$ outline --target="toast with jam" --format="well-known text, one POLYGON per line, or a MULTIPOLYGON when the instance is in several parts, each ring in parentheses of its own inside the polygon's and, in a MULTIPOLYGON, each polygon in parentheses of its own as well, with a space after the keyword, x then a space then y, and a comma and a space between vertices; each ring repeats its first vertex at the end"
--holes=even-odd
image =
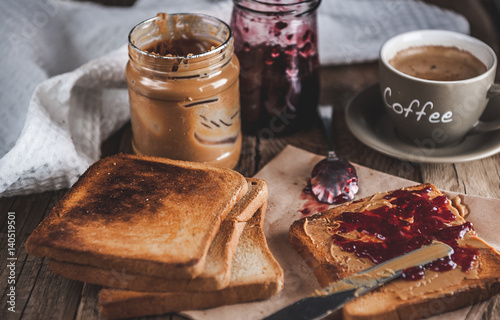
POLYGON ((227 287, 230 281, 231 267, 235 250, 246 223, 260 207, 266 206, 268 190, 266 182, 261 179, 247 178, 248 192, 233 208, 222 223, 220 228, 210 247, 202 272, 193 279, 170 278, 129 273, 120 270, 108 269, 75 263, 65 262, 51 259, 49 263, 50 269, 57 274, 70 279, 121 289, 150 292, 213 291, 227 287))
POLYGON ((326 286, 331 283, 377 264, 436 241, 445 242, 454 249, 454 254, 424 266, 406 269, 400 278, 346 304, 342 311, 343 319, 419 319, 457 309, 487 299, 500 292, 500 254, 476 235, 472 224, 464 219, 467 210, 458 197, 450 200, 432 184, 424 184, 376 194, 370 197, 335 207, 322 213, 295 221, 289 229, 289 241, 313 270, 321 286, 326 286))
POLYGON ((140 317, 187 310, 203 309, 269 298, 281 290, 284 283, 283 271, 268 248, 266 239, 262 228, 266 205, 258 209, 254 216, 247 222, 235 252, 231 269, 230 283, 227 287, 217 291, 197 292, 142 292, 105 288, 101 290, 99 297, 99 307, 101 312, 105 317, 110 319, 140 317))
POLYGON ((175 278, 194 278, 202 272, 209 249, 222 223, 239 200, 247 193, 248 183, 242 175, 233 170, 214 167, 198 163, 178 161, 161 158, 119 154, 99 160, 86 171, 28 238, 26 245, 27 252, 32 255, 49 258, 58 261, 151 276, 175 278))

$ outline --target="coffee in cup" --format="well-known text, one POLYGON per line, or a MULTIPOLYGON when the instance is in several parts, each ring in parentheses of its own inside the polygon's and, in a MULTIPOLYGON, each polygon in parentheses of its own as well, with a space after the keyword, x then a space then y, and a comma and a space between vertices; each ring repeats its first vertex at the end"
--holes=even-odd
POLYGON ((405 141, 427 149, 447 146, 459 143, 469 134, 500 129, 500 120, 485 122, 479 120, 491 96, 500 94, 500 84, 494 84, 494 80, 497 63, 497 57, 491 48, 479 40, 464 34, 439 30, 420 30, 402 34, 391 38, 381 47, 379 64, 381 93, 384 103, 398 135, 405 141))
POLYGON ((436 46, 425 46, 411 47, 398 52, 389 62, 394 68, 408 75, 423 79, 441 81, 456 81, 468 79, 476 77, 486 72, 487 68, 479 59, 469 52, 455 47, 436 46))

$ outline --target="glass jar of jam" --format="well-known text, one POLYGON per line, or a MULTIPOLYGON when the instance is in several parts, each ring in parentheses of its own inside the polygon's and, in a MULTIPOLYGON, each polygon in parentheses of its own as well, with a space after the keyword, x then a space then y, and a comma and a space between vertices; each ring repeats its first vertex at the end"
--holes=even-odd
POLYGON ((241 64, 240 81, 240 91, 243 132, 266 137, 270 137, 292 133, 302 128, 310 126, 314 119, 319 96, 319 65, 317 41, 317 17, 316 10, 322 0, 233 0, 233 10, 230 24, 235 37, 235 52, 241 64))
POLYGON ((128 85, 133 138, 132 145, 135 154, 165 157, 173 159, 199 162, 232 168, 237 164, 241 149, 241 128, 239 94, 239 61, 233 53, 233 36, 229 26, 220 20, 210 16, 195 14, 161 14, 138 24, 130 31, 128 48, 129 60, 126 69, 126 76, 128 85))

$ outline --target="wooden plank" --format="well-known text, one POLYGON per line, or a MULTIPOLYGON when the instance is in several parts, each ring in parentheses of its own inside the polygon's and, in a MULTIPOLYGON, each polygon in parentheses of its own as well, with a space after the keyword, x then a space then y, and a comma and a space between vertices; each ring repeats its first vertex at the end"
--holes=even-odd
POLYGON ((466 320, 479 319, 500 319, 500 295, 497 296, 489 300, 477 305, 480 308, 476 311, 474 310, 470 313, 470 317, 468 316, 466 320))
MULTIPOLYGON (((27 255, 24 249, 24 244, 28 236, 34 228, 43 218, 51 197, 51 193, 47 192, 47 193, 15 197, 10 208, 7 210, 15 213, 15 250, 16 266, 16 288, 21 289, 17 283, 25 261, 27 257, 27 255)), ((1 261, 6 261, 10 257, 8 250, 0 250, 0 257, 1 261)), ((7 279, 9 272, 5 267, 0 272, 0 279, 7 279)), ((6 235, 7 231, 7 224, 2 224, 0 232, 6 235)), ((2 238, 1 248, 7 248, 6 242, 7 238, 2 238)), ((5 298, 3 294, 0 300, 3 304, 5 298)))
POLYGON ((497 155, 480 160, 467 163, 459 163, 455 165, 457 174, 458 180, 463 182, 464 187, 464 191, 468 194, 489 197, 500 198, 500 156, 498 153, 497 155))
POLYGON ((83 283, 66 279, 54 274, 50 270, 46 259, 36 259, 41 266, 27 303, 24 310, 23 315, 30 317, 36 317, 42 319, 74 319, 80 299, 83 283))
MULTIPOLYGON (((38 202, 46 202, 44 205, 46 206, 51 195, 48 193, 34 195, 22 196, 14 198, 11 206, 6 210, 10 212, 14 212, 15 220, 15 232, 16 236, 15 241, 16 257, 21 260, 20 252, 22 247, 23 235, 22 231, 26 224, 30 222, 33 219, 39 222, 43 216, 44 212, 32 212, 34 204, 38 202)), ((0 257, 1 261, 6 261, 8 254, 8 250, 0 250, 0 257)), ((1 226, 0 231, 3 235, 7 233, 7 223, 3 223, 1 226)), ((7 248, 6 244, 7 238, 3 236, 0 244, 2 248, 7 248)), ((4 269, 0 273, 0 277, 4 277, 4 269)), ((7 217, 7 212, 5 212, 5 217, 7 217)))
MULTIPOLYGON (((106 318, 100 314, 98 306, 98 298, 101 286, 85 283, 83 285, 81 297, 79 305, 77 309, 77 313, 74 320, 105 320, 106 318)), ((179 315, 171 314, 164 314, 166 315, 144 317, 138 318, 138 320, 142 319, 147 320, 172 320, 170 319, 180 320, 189 319, 179 315)))
MULTIPOLYGON (((19 285, 24 288, 26 296, 22 300, 25 304, 23 311, 23 316, 35 316, 44 319, 54 318, 63 319, 73 319, 76 312, 81 290, 81 284, 63 278, 54 274, 49 270, 47 260, 31 256, 27 256, 22 272, 19 277, 19 285)), ((43 216, 46 216, 61 197, 65 194, 66 190, 61 190, 56 192, 51 193, 50 200, 44 211, 40 206, 33 209, 43 212, 43 216)), ((34 223, 28 227, 26 234, 30 234, 37 224, 34 223)))
POLYGON ((293 134, 285 136, 275 136, 269 139, 268 136, 260 135, 256 136, 258 148, 256 163, 259 171, 263 167, 278 154, 288 145, 292 145, 313 153, 327 155, 327 147, 326 136, 320 124, 319 119, 316 119, 311 128, 301 130, 293 134))
POLYGON ((133 153, 132 144, 132 133, 131 124, 129 121, 124 127, 122 137, 121 135, 120 144, 118 150, 119 152, 131 154, 133 153))
MULTIPOLYGON (((16 197, 12 206, 9 210, 16 213, 16 281, 15 285, 16 301, 16 311, 15 315, 9 315, 14 319, 20 318, 31 296, 33 286, 37 279, 41 266, 41 259, 27 255, 25 248, 25 243, 27 238, 42 219, 52 208, 64 193, 64 190, 59 192, 48 192, 26 196, 16 197)), ((3 290, 4 293, 0 299, 1 305, 6 305, 7 296, 3 290)), ((11 270, 3 269, 0 274, 0 278, 6 279, 6 273, 11 270)), ((0 259, 6 262, 6 251, 0 252, 0 259)))
POLYGON ((256 137, 248 136, 244 136, 242 140, 242 148, 239 161, 235 169, 237 171, 247 177, 251 177, 256 173, 257 167, 256 159, 258 150, 257 141, 256 137))
POLYGON ((77 313, 75 317, 76 320, 101 320, 106 319, 99 313, 98 302, 98 297, 101 286, 85 283, 82 289, 81 298, 79 302, 77 313))
POLYGON ((424 180, 430 182, 436 181, 439 188, 446 190, 454 191, 466 194, 487 197, 500 198, 500 185, 499 181, 500 173, 500 155, 496 155, 485 159, 463 163, 447 164, 428 164, 422 165, 422 169, 424 180))
POLYGON ((129 130, 130 132, 130 122, 126 124, 115 133, 112 135, 101 144, 101 158, 115 154, 119 152, 125 152, 120 150, 121 144, 126 131, 129 130))
MULTIPOLYGON (((334 136, 344 137, 336 143, 336 149, 338 156, 349 160, 355 163, 383 172, 396 176, 418 182, 422 181, 421 173, 419 164, 417 164, 387 156, 372 149, 366 146, 356 139, 348 129, 343 117, 335 122, 334 131, 334 136)), ((360 181, 360 187, 362 187, 362 181, 360 181)))
MULTIPOLYGON (((8 197, 6 198, 0 198, 0 226, 4 226, 5 225, 8 218, 8 213, 15 199, 15 197, 8 197)), ((5 241, 4 237, 6 234, 1 230, 4 228, 0 229, 0 247, 3 248, 5 247, 3 241, 5 241)))
POLYGON ((500 187, 499 183, 500 175, 500 154, 480 160, 462 163, 448 164, 422 164, 422 172, 424 181, 434 183, 440 188, 445 190, 454 191, 466 194, 488 197, 500 198, 500 187))
MULTIPOLYGON (((98 306, 98 298, 101 286, 85 283, 83 286, 81 297, 76 316, 75 315, 75 320, 105 320, 106 318, 100 314, 98 306)), ((158 316, 152 316, 139 318, 139 319, 152 320, 168 320, 173 318, 173 316, 175 320, 188 319, 179 315, 169 314, 158 316)))

